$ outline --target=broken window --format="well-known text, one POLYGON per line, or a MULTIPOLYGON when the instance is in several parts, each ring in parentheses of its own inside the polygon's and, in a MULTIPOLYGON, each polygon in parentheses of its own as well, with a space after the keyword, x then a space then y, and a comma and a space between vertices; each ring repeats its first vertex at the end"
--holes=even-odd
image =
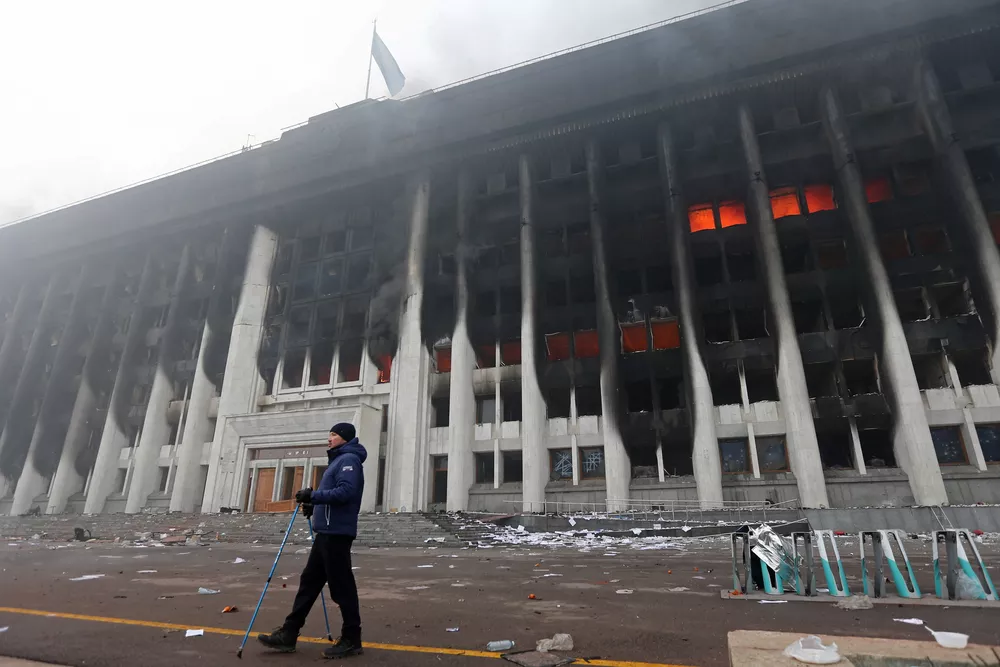
POLYGON ((627 401, 627 411, 630 413, 637 413, 652 412, 653 408, 653 401, 651 387, 648 379, 629 383, 625 386, 627 401))
POLYGON ((783 436, 773 436, 771 437, 756 437, 756 444, 759 468, 762 473, 773 472, 784 472, 790 470, 788 462, 785 440, 783 436))
POLYGON ((314 344, 311 350, 309 380, 309 385, 314 386, 329 385, 331 381, 331 371, 333 362, 334 348, 334 343, 326 341, 314 344))
POLYGON ((441 373, 447 373, 451 371, 452 356, 451 355, 452 350, 451 347, 436 347, 434 350, 434 357, 436 372, 441 373))
POLYGON ((629 297, 643 293, 641 274, 638 269, 629 269, 627 270, 621 270, 617 272, 617 282, 618 294, 623 297, 629 297))
POLYGON ((653 341, 653 346, 655 350, 660 350, 675 349, 680 347, 680 342, 679 325, 677 319, 663 320, 659 320, 655 319, 651 321, 651 326, 653 341))
POLYGON ((496 296, 493 290, 479 292, 476 296, 476 312, 478 316, 489 317, 496 315, 496 296))
POLYGON ((623 352, 628 354, 632 353, 645 352, 648 350, 648 340, 645 322, 630 324, 620 324, 621 336, 621 343, 623 352))
POLYGON ((871 359, 854 359, 842 361, 842 368, 846 384, 846 388, 850 396, 855 396, 880 393, 878 384, 875 361, 871 359))
POLYGON ((866 466, 873 468, 897 468, 890 432, 885 429, 865 429, 858 432, 862 455, 866 466))
POLYGON ((836 377, 836 365, 832 362, 821 362, 819 363, 810 363, 804 364, 805 373, 808 393, 811 398, 830 397, 838 396, 836 377))
POLYGON ((766 327, 766 318, 765 311, 761 308, 752 308, 750 309, 742 309, 736 310, 735 315, 737 327, 737 331, 741 340, 749 340, 759 338, 766 338, 768 334, 766 327))
POLYGON ((823 305, 821 300, 816 299, 805 301, 796 301, 791 304, 796 331, 799 333, 809 333, 826 331, 827 327, 823 310, 823 305))
POLYGON ((693 261, 696 280, 699 286, 703 287, 721 284, 723 279, 722 260, 720 254, 708 254, 710 255, 696 256, 693 261))
POLYGON ((308 343, 309 341, 311 313, 311 308, 308 306, 299 306, 291 309, 289 316, 288 331, 286 339, 286 347, 292 347, 308 343))
POLYGON ((501 286, 499 293, 500 313, 511 315, 521 313, 521 292, 519 286, 501 286))
POLYGON ((880 233, 878 238, 880 251, 884 261, 889 262, 906 258, 911 256, 911 252, 906 235, 902 230, 895 230, 895 231, 880 233))
POLYGON ((968 314, 973 310, 966 291, 964 282, 956 282, 936 285, 929 288, 930 296, 936 306, 940 317, 953 317, 968 314))
POLYGON ((917 196, 923 193, 929 188, 929 180, 927 170, 925 166, 921 164, 900 164, 894 166, 893 169, 899 192, 905 196, 917 196))
POLYGON ((302 385, 304 364, 306 355, 304 349, 288 350, 285 356, 283 371, 282 375, 283 379, 282 385, 282 389, 299 389, 302 385))
POLYGON ((523 482, 523 472, 522 451, 506 451, 501 454, 502 461, 503 483, 523 482))
POLYGON ((938 463, 942 465, 953 465, 966 464, 968 461, 960 428, 956 426, 949 426, 930 429, 932 439, 938 463))
POLYGON ((494 395, 476 396, 476 423, 481 424, 491 424, 496 422, 496 400, 494 395))
POLYGON ((563 307, 567 305, 568 301, 566 285, 564 279, 557 279, 555 280, 550 280, 545 283, 545 302, 548 307, 553 308, 563 307))
POLYGON ((839 330, 860 327, 865 319, 859 302, 856 296, 852 295, 831 295, 829 298, 829 304, 833 327, 839 330))
POLYGON ((500 343, 500 348, 501 364, 505 366, 520 365, 522 360, 521 341, 519 340, 500 343))
POLYGON ((717 406, 726 405, 737 405, 742 403, 742 399, 739 374, 736 369, 728 369, 724 370, 715 370, 710 372, 709 377, 714 404, 717 406))
POLYGON ((298 242, 300 254, 299 261, 304 262, 315 260, 319 257, 321 239, 317 236, 311 236, 300 239, 298 242))
POLYGON ((367 287, 371 272, 371 256, 367 254, 350 256, 348 265, 346 287, 347 290, 359 290, 367 287))
POLYGON ((646 283, 646 287, 647 293, 654 294, 668 292, 672 290, 672 279, 670 265, 666 264, 657 264, 659 265, 650 266, 645 269, 646 283))
POLYGON ((751 465, 749 453, 749 444, 747 439, 743 438, 736 439, 725 439, 719 440, 720 456, 723 473, 732 474, 746 473, 751 472, 751 465))
POLYGON ((275 262, 275 267, 274 271, 277 276, 281 276, 287 274, 291 269, 293 257, 293 251, 294 247, 290 242, 282 245, 278 252, 275 262))
POLYGON ((553 449, 549 450, 550 470, 550 480, 554 481, 572 479, 573 473, 572 449, 553 449))
POLYGON ((502 421, 507 422, 517 422, 522 420, 522 401, 520 389, 520 383, 511 383, 503 382, 500 387, 501 393, 501 413, 502 421))
POLYGON ((984 459, 988 463, 1000 463, 1000 425, 996 424, 977 424, 976 429, 984 459))
POLYGON ((481 345, 476 347, 476 352, 477 364, 480 369, 493 368, 496 366, 496 344, 491 344, 489 345, 481 345))
POLYGON ((567 244, 570 255, 579 254, 589 255, 591 250, 590 237, 590 229, 588 223, 572 224, 567 227, 567 244))
POLYGON ((324 261, 322 265, 320 293, 323 297, 339 293, 341 290, 341 285, 343 270, 343 261, 341 257, 324 261))
POLYGON ((745 369, 744 374, 749 402, 753 403, 763 401, 778 401, 778 394, 774 368, 765 368, 763 369, 745 369))
POLYGON ((538 235, 539 247, 541 256, 547 258, 560 257, 566 254, 563 236, 563 230, 559 228, 541 230, 538 235))
POLYGON ((311 263, 298 266, 296 270, 293 285, 293 300, 298 301, 312 298, 316 296, 316 276, 319 263, 311 263))
POLYGON ((356 382, 360 380, 361 367, 363 354, 363 341, 358 339, 339 342, 339 349, 338 372, 338 382, 356 382))
POLYGON ((495 471, 494 468, 495 463, 492 451, 487 453, 474 453, 475 479, 475 484, 493 484, 495 471))
POLYGON ((802 213, 797 191, 795 187, 782 187, 771 191, 770 196, 771 207, 774 219, 778 219, 783 217, 800 215, 802 213))
POLYGON ((962 386, 982 385, 991 384, 992 380, 986 350, 971 350, 951 351, 950 356, 958 375, 962 386))
POLYGON ((571 293, 573 304, 588 304, 596 302, 594 279, 592 274, 586 273, 587 274, 571 275, 570 277, 571 293))
POLYGON ((703 314, 703 327, 706 340, 711 343, 719 343, 728 342, 733 340, 732 327, 729 312, 711 312, 703 314))
POLYGON ((545 391, 544 394, 547 410, 547 414, 549 418, 570 418, 570 389, 568 388, 552 388, 545 391))
POLYGON ((913 246, 919 255, 927 255, 944 254, 950 252, 950 245, 948 236, 944 229, 940 227, 922 227, 910 232, 910 236, 913 246))
POLYGON ((371 226, 360 226, 351 228, 350 243, 352 251, 363 249, 372 248, 374 237, 374 228, 371 226))
POLYGON ((795 274, 810 271, 812 267, 809 244, 804 242, 784 244, 781 246, 782 265, 786 274, 795 274))
POLYGON ((605 475, 604 447, 584 447, 579 449, 580 463, 580 475, 581 479, 603 479, 605 475))
POLYGON ((664 378, 657 381, 658 396, 661 410, 673 410, 682 407, 683 382, 677 378, 664 378))
POLYGON ((743 251, 731 250, 727 250, 726 259, 730 280, 733 282, 746 282, 755 280, 755 268, 753 251, 747 250, 743 251))
POLYGON ((719 204, 719 214, 721 227, 724 228, 741 225, 745 225, 747 222, 744 203, 740 201, 724 201, 719 204))
POLYGON ((929 315, 928 305, 923 295, 923 289, 918 287, 902 290, 898 290, 894 292, 894 296, 901 321, 910 322, 928 319, 929 315))
POLYGON ((848 258, 845 244, 842 239, 835 239, 816 243, 817 260, 819 267, 824 270, 831 270, 846 267, 848 263, 848 258))
POLYGON ((849 470, 854 468, 852 453, 853 449, 850 433, 847 429, 821 429, 817 427, 816 431, 822 464, 824 469, 839 470, 849 470))
POLYGON ((923 389, 944 388, 949 386, 946 370, 940 353, 929 354, 913 355, 911 357, 919 388, 923 389))
POLYGON ((689 224, 691 233, 696 232, 713 229, 715 228, 715 222, 713 206, 710 202, 705 204, 697 204, 689 207, 688 212, 689 224))
POLYGON ((346 242, 347 232, 343 229, 329 231, 325 234, 324 241, 324 254, 328 255, 332 254, 341 253, 346 250, 346 242))
POLYGON ((804 192, 808 214, 817 212, 836 209, 836 205, 832 186, 827 184, 805 185, 804 192))
POLYGON ((598 335, 596 330, 576 331, 573 335, 574 353, 575 358, 594 358, 598 357, 600 353, 598 335))
POLYGON ((891 185, 889 179, 881 176, 880 178, 872 179, 865 182, 865 190, 868 203, 875 203, 883 201, 891 200, 893 196, 891 185))
POLYGON ((355 297, 347 301, 344 307, 342 326, 342 334, 346 336, 362 335, 365 330, 368 306, 368 300, 363 297, 355 297))
POLYGON ((599 386, 577 386, 575 389, 575 397, 578 416, 600 416, 602 413, 601 395, 599 386))
POLYGON ((433 417, 433 423, 435 428, 440 428, 449 426, 450 418, 450 398, 447 396, 440 396, 431 398, 433 417))

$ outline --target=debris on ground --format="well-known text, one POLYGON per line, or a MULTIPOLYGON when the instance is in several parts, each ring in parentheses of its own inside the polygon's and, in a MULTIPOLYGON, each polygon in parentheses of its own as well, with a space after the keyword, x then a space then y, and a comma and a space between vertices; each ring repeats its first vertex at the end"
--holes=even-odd
POLYGON ((903 619, 899 618, 894 618, 893 621, 907 624, 916 625, 923 625, 923 620, 918 618, 907 618, 903 619))
POLYGON ((797 640, 784 649, 783 654, 803 663, 812 664, 835 664, 840 662, 841 658, 836 644, 824 645, 818 636, 811 635, 797 640))
POLYGON ((198 594, 205 595, 212 595, 220 593, 222 591, 218 590, 211 589, 204 587, 199 587, 198 594))
POLYGON ((570 664, 574 662, 574 658, 566 658, 550 653, 543 653, 535 651, 525 651, 527 652, 507 653, 501 656, 506 661, 524 667, 557 667, 570 664))
POLYGON ((495 640, 489 642, 486 647, 486 650, 492 652, 500 652, 509 650, 515 647, 515 642, 511 640, 495 640))
POLYGON ((69 580, 75 582, 80 581, 92 580, 105 577, 105 574, 93 574, 89 575, 84 575, 74 578, 72 578, 69 580))
POLYGON ((689 588, 685 587, 676 587, 668 589, 669 592, 684 592, 689 590, 689 588))
POLYGON ((0 634, 9 630, 9 626, 2 626, 4 627, 0 627, 0 634))
POLYGON ((634 590, 635 589, 619 589, 615 592, 620 595, 629 595, 633 594, 634 590))
POLYGON ((873 604, 868 595, 854 595, 853 596, 840 600, 836 606, 840 609, 853 611, 858 610, 868 610, 873 608, 873 604))
POLYGON ((455 632, 459 632, 460 628, 459 627, 455 627, 453 628, 446 628, 446 632, 450 632, 451 633, 455 632))
POLYGON ((237 557, 233 562, 233 564, 239 564, 246 563, 247 561, 241 557, 237 557))
POLYGON ((572 651, 574 647, 572 636, 565 633, 557 633, 551 638, 538 640, 536 644, 536 651, 543 653, 554 651, 572 651))
POLYGON ((945 648, 958 649, 963 649, 967 646, 969 635, 960 633, 950 632, 935 631, 926 626, 924 626, 933 636, 936 642, 941 646, 945 648))
POLYGON ((429 586, 418 585, 418 586, 407 587, 406 590, 414 591, 425 590, 429 588, 429 586))
POLYGON ((164 596, 160 596, 156 599, 160 600, 173 599, 174 596, 168 595, 162 595, 164 596))
POLYGON ((238 607, 234 605, 230 605, 232 606, 226 606, 222 611, 223 614, 230 613, 234 613, 239 611, 238 607))
POLYGON ((157 573, 157 570, 140 570, 136 573, 141 574, 150 574, 157 573))
POLYGON ((759 603, 762 604, 782 604, 787 603, 787 600, 760 600, 759 603))
POLYGON ((185 633, 185 637, 187 638, 191 637, 204 636, 204 629, 187 629, 185 633))

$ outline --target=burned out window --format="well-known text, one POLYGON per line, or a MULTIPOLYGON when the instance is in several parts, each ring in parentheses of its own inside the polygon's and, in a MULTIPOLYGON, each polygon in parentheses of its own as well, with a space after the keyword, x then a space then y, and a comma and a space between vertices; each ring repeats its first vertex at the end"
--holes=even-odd
POLYGON ((511 315, 521 313, 521 292, 519 286, 502 286, 499 292, 500 310, 501 314, 506 314, 511 315))
POLYGON ((884 261, 889 262, 906 258, 912 255, 906 235, 902 230, 880 233, 878 240, 881 254, 884 261))
POLYGON ((347 279, 345 285, 345 289, 349 291, 356 291, 368 287, 371 271, 371 256, 367 254, 350 256, 348 264, 347 275, 347 279))
POLYGON ((850 432, 847 428, 827 429, 821 429, 817 426, 816 430, 822 465, 824 469, 837 470, 849 470, 854 468, 853 459, 853 445, 850 432))
POLYGON ((789 471, 789 466, 784 436, 778 436, 776 437, 760 437, 756 438, 756 444, 759 468, 762 473, 769 472, 780 472, 789 471))
POLYGON ((568 418, 570 415, 570 392, 569 388, 557 388, 548 389, 544 394, 547 408, 547 413, 549 418, 568 418))
POLYGON ((719 440, 720 456, 723 473, 732 474, 746 473, 751 472, 751 466, 749 452, 749 444, 747 439, 743 438, 736 439, 727 439, 719 440))
POLYGON ((965 315, 973 311, 964 283, 947 283, 933 286, 929 288, 929 294, 937 309, 939 316, 944 318, 965 315))
POLYGON ((857 297, 853 295, 845 295, 843 296, 830 296, 829 301, 830 311, 834 328, 840 330, 860 327, 864 320, 862 309, 857 297))
POLYGON ((887 429, 863 429, 858 432, 860 444, 865 465, 871 468, 895 468, 897 465, 890 433, 887 429))
POLYGON ((346 250, 346 240, 347 232, 343 229, 328 231, 324 237, 324 254, 329 255, 331 254, 342 253, 346 250))
POLYGON ((478 292, 475 299, 476 315, 483 317, 491 317, 497 314, 496 301, 496 293, 492 290, 478 292))
POLYGON ((651 387, 648 380, 633 382, 626 384, 627 410, 630 413, 635 413, 652 412, 653 406, 651 387))
POLYGON ((749 250, 727 250, 726 259, 730 280, 734 282, 748 282, 755 280, 755 262, 753 252, 749 250))
POLYGON ((947 254, 950 250, 950 244, 948 236, 945 230, 940 227, 921 227, 910 232, 911 243, 916 251, 919 255, 924 255, 947 254))
POLYGON ((694 257, 694 271, 697 284, 702 287, 712 286, 721 284, 723 280, 723 275, 721 255, 717 254, 709 255, 694 257))
POLYGON ((321 296, 328 296, 337 294, 341 291, 343 275, 343 258, 335 258, 323 261, 321 273, 320 292, 321 296))
POLYGON ((294 350, 289 350, 285 355, 282 377, 282 389, 296 389, 301 388, 303 379, 303 373, 306 353, 304 349, 298 349, 294 350))
POLYGON ((732 327, 729 311, 721 311, 719 312, 707 312, 702 315, 704 334, 708 343, 718 343, 729 342, 733 340, 732 327))
POLYGON ((496 401, 494 395, 476 396, 476 423, 481 424, 491 424, 496 422, 496 401))
POLYGON ((962 386, 981 385, 992 384, 992 379, 988 363, 986 350, 973 350, 951 351, 950 356, 956 368, 962 386))
POLYGON ((545 302, 548 307, 565 307, 568 303, 567 290, 565 281, 561 279, 547 281, 545 285, 545 302))
POLYGON ((503 483, 522 482, 523 478, 523 472, 522 451, 506 451, 501 454, 502 461, 503 483))
POLYGON ((450 398, 447 396, 440 396, 431 398, 434 428, 440 428, 449 426, 450 420, 450 398))
POLYGON ((339 347, 338 372, 338 382, 356 382, 360 380, 364 346, 363 341, 359 339, 341 341, 339 347))
POLYGON ((600 389, 598 386, 577 386, 575 389, 575 396, 578 416, 600 416, 602 413, 602 409, 600 389))
POLYGON ((734 405, 742 403, 742 398, 740 386, 740 380, 738 371, 734 369, 730 369, 724 370, 720 369, 711 371, 709 377, 714 404, 718 406, 725 405, 734 405))
POLYGON ((861 359, 857 360, 845 360, 841 363, 847 390, 850 396, 855 396, 880 393, 875 363, 873 359, 861 359))
POLYGON ((812 269, 812 262, 809 245, 805 242, 785 244, 781 246, 781 254, 783 267, 786 274, 793 274, 807 272, 812 269))
POLYGON ((293 307, 289 314, 288 332, 286 342, 287 347, 303 345, 309 343, 310 331, 311 313, 312 309, 309 305, 293 307))
POLYGON ((643 293, 641 271, 634 269, 628 270, 619 270, 616 275, 618 292, 619 296, 628 297, 643 293))
POLYGON ((319 263, 302 264, 296 269, 293 286, 293 301, 307 300, 316 296, 316 277, 319 263))
POLYGON ((683 381, 677 378, 665 378, 657 380, 658 392, 661 410, 673 410, 682 407, 683 385, 683 381))
POLYGON ((735 313, 738 334, 741 340, 748 340, 760 338, 766 338, 768 334, 766 326, 766 311, 761 308, 737 309, 735 313))
POLYGON ((936 455, 939 465, 955 465, 966 464, 968 460, 960 428, 956 426, 951 426, 930 429, 936 455))
POLYGON ((654 294, 668 292, 673 289, 672 283, 671 268, 666 263, 647 267, 645 271, 647 292, 654 294))
POLYGON ((947 376, 947 372, 941 353, 913 355, 911 357, 918 384, 921 389, 925 389, 944 388, 949 386, 947 376))
POLYGON ((333 363, 334 349, 334 344, 329 341, 324 341, 313 345, 310 354, 309 386, 318 386, 329 385, 331 382, 331 372, 333 363))
POLYGON ((804 364, 805 373, 808 393, 811 398, 830 397, 834 397, 838 395, 836 376, 836 365, 832 362, 822 362, 818 363, 810 363, 804 364))
POLYGON ((845 244, 843 240, 838 239, 816 243, 817 262, 821 270, 830 270, 842 268, 848 266, 848 258, 845 244))
POLYGON ((823 310, 823 304, 821 300, 817 299, 797 301, 792 303, 792 311, 797 333, 810 333, 826 331, 826 319, 823 310))
POLYGON ((765 368, 761 369, 745 369, 744 374, 747 388, 748 400, 752 403, 764 401, 777 401, 779 398, 777 388, 775 373, 774 368, 765 368))
POLYGON ((494 454, 491 452, 487 453, 474 453, 475 479, 475 484, 494 484, 495 473, 494 464, 495 466, 494 454))
POLYGON ((522 420, 522 399, 520 391, 520 384, 506 383, 501 383, 501 409, 502 421, 507 422, 517 422, 522 420))
POLYGON ((912 289, 898 290, 894 292, 894 297, 901 320, 905 322, 910 322, 924 320, 930 317, 927 303, 924 297, 923 288, 910 288, 912 289))
POLYGON ((570 276, 570 286, 572 298, 574 304, 587 304, 596 302, 594 279, 591 273, 570 276))
POLYGON ((316 325, 315 338, 322 339, 335 338, 338 332, 340 304, 335 301, 329 301, 327 302, 320 302, 317 306, 316 325))
POLYGON ((572 449, 553 449, 549 450, 550 470, 550 479, 553 481, 564 480, 573 478, 573 472, 572 449))

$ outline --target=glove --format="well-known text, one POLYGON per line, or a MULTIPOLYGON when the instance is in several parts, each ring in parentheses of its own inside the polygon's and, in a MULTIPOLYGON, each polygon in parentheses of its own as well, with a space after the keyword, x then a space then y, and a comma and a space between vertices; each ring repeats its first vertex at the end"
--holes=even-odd
POLYGON ((300 504, 309 504, 311 500, 311 496, 313 489, 309 487, 296 491, 295 497, 295 501, 300 504))
POLYGON ((314 506, 310 503, 302 503, 302 511, 303 515, 307 518, 312 518, 314 506))

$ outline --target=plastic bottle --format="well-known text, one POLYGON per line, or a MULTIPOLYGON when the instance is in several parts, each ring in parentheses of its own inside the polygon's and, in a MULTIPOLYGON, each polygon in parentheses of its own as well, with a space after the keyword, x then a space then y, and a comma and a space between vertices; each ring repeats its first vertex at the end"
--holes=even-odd
POLYGON ((486 649, 491 652, 501 652, 510 650, 515 647, 515 642, 511 640, 499 640, 495 641, 488 642, 486 649))

